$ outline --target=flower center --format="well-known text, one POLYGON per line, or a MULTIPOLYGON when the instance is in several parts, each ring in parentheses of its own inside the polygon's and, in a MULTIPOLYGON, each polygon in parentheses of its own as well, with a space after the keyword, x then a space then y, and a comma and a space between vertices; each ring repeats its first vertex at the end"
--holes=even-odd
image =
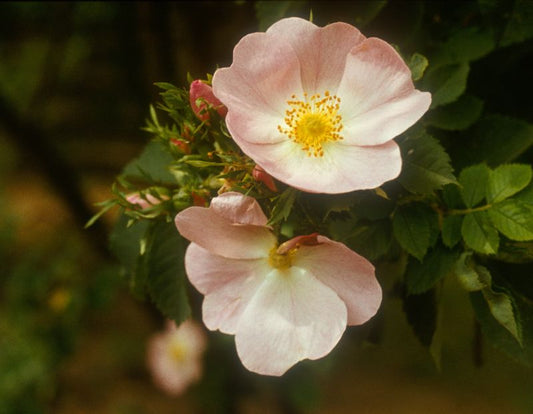
POLYGON ((308 156, 321 157, 324 155, 323 145, 327 143, 344 139, 340 134, 343 128, 342 118, 338 113, 341 99, 335 95, 331 95, 329 91, 325 91, 323 98, 320 94, 315 94, 310 97, 305 93, 302 101, 297 99, 296 95, 292 95, 291 100, 287 101, 289 107, 286 111, 284 120, 286 127, 278 125, 278 129, 281 133, 286 134, 293 141, 301 145, 303 150, 306 151, 308 156))
POLYGON ((294 252, 292 250, 282 254, 278 253, 277 248, 278 247, 274 247, 269 254, 269 264, 273 267, 280 270, 284 270, 290 268, 292 265, 292 257, 294 252))
POLYGON ((182 362, 185 360, 186 356, 186 347, 180 342, 182 341, 172 341, 168 349, 171 357, 174 361, 178 362, 182 362))

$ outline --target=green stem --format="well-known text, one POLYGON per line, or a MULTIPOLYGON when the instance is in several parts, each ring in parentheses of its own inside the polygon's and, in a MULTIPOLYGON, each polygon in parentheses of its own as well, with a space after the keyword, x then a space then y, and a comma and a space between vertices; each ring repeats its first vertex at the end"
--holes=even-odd
POLYGON ((450 209, 445 212, 449 215, 464 215, 476 212, 485 211, 491 208, 493 204, 488 204, 486 205, 474 208, 464 209, 450 209))

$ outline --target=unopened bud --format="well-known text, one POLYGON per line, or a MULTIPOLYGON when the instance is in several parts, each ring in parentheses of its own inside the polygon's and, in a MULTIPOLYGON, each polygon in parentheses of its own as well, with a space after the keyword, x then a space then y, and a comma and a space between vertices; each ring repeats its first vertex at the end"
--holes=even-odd
POLYGON ((255 180, 264 184, 273 192, 277 192, 278 190, 272 177, 262 168, 258 165, 256 165, 252 171, 252 175, 255 180))
POLYGON ((165 196, 161 196, 161 199, 157 198, 150 194, 145 194, 143 198, 137 191, 136 193, 132 193, 126 196, 126 200, 131 204, 139 206, 143 210, 151 207, 160 203, 165 199, 169 198, 165 196))
POLYGON ((213 92, 212 87, 199 80, 196 80, 191 83, 189 93, 191 106, 195 114, 200 120, 205 121, 209 119, 209 114, 207 110, 209 107, 213 107, 219 114, 222 118, 226 115, 227 109, 218 98, 216 98, 213 92))

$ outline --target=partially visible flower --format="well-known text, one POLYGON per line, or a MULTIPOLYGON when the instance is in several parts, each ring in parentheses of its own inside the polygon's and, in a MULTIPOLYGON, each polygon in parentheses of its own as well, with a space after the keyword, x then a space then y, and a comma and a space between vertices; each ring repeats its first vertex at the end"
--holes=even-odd
POLYGON ((281 375, 300 360, 321 358, 328 354, 340 339, 347 325, 359 325, 370 319, 378 310, 382 297, 381 287, 376 280, 372 264, 343 244, 317 234, 297 237, 278 246, 276 238, 267 224, 267 219, 256 200, 235 192, 227 192, 213 199, 209 208, 191 207, 176 215, 176 225, 181 235, 192 241, 186 251, 185 266, 189 280, 205 297, 203 303, 203 320, 208 329, 235 335, 237 352, 245 367, 254 372, 267 375, 281 375))
POLYGON ((161 203, 164 199, 168 199, 168 197, 163 195, 162 194, 161 199, 154 196, 148 193, 144 194, 144 197, 138 192, 128 194, 125 199, 131 204, 139 206, 143 210, 151 207, 161 203))
POLYGON ((211 86, 199 80, 196 80, 191 83, 189 94, 191 107, 196 115, 200 120, 204 121, 209 119, 208 107, 211 106, 218 112, 220 116, 224 117, 227 113, 227 109, 213 93, 211 86))
POLYGON ((411 79, 411 72, 398 53, 387 43, 377 38, 366 38, 353 26, 339 22, 321 28, 308 21, 298 18, 287 18, 277 22, 264 33, 254 33, 243 37, 235 47, 232 66, 216 70, 213 79, 213 92, 228 109, 226 124, 231 135, 240 148, 268 173, 280 181, 304 191, 327 193, 340 193, 377 187, 399 175, 402 163, 399 147, 392 139, 413 125, 427 110, 431 101, 430 93, 417 91, 411 79))
POLYGON ((256 165, 253 170, 252 173, 253 178, 257 181, 262 183, 273 192, 277 192, 278 190, 274 181, 272 177, 263 169, 258 165, 256 165))
POLYGON ((165 332, 155 334, 149 341, 147 349, 147 363, 155 384, 170 395, 181 395, 191 384, 197 382, 202 376, 202 363, 201 359, 206 347, 206 336, 200 325, 191 320, 187 320, 178 327, 172 321, 168 321, 165 332))

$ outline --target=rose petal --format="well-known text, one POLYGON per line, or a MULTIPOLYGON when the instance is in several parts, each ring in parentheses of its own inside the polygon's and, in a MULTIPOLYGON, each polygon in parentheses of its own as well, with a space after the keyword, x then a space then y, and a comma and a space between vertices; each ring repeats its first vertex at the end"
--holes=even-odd
POLYGON ((235 47, 232 65, 228 68, 219 69, 215 72, 212 82, 215 96, 228 107, 229 112, 236 110, 246 112, 253 112, 255 117, 260 112, 269 113, 283 117, 287 101, 293 93, 301 94, 300 64, 292 48, 263 33, 254 33, 243 37, 235 47))
POLYGON ((241 146, 244 152, 256 154, 255 161, 266 171, 275 178, 303 191, 333 194, 378 187, 384 183, 397 177, 401 170, 402 161, 398 146, 393 140, 381 145, 365 147, 344 145, 341 140, 324 147, 325 152, 323 157, 308 156, 301 146, 290 141, 281 143, 269 145, 259 145, 247 143, 241 146))
POLYGON ((421 92, 417 90, 412 91, 376 107, 345 122, 343 132, 343 144, 368 145, 378 145, 386 142, 397 136, 406 130, 416 122, 426 112, 430 105, 431 101, 431 95, 427 92, 421 92))
POLYGON ((319 280, 336 292, 346 305, 348 312, 348 325, 359 325, 365 322, 375 315, 380 306, 382 298, 382 290, 375 276, 375 268, 370 262, 341 243, 333 241, 323 236, 318 236, 319 245, 313 246, 302 245, 294 256, 293 261, 294 266, 305 268, 319 280))
POLYGON ((276 244, 276 239, 267 227, 242 224, 234 224, 215 212, 214 208, 190 207, 178 214, 175 219, 175 224, 182 236, 215 254, 230 258, 250 259, 264 257, 268 257, 268 253, 276 244))
POLYGON ((376 38, 369 38, 352 49, 347 57, 345 70, 343 78, 339 86, 338 93, 342 100, 339 112, 345 125, 343 132, 346 142, 361 145, 374 145, 383 143, 398 135, 419 119, 427 110, 431 101, 431 94, 415 91, 410 70, 400 56, 388 43, 376 38), (382 126, 387 123, 391 121, 391 125, 382 126), (374 110, 373 114, 368 112, 374 110))
POLYGON ((318 27, 309 21, 299 18, 287 18, 279 21, 271 26, 267 31, 267 35, 275 37, 277 42, 292 47, 300 63, 303 89, 310 94, 318 93, 323 94, 326 90, 335 93, 344 73, 346 57, 351 49, 356 45, 362 42, 365 38, 356 28, 346 23, 338 22, 322 27, 318 27))
POLYGON ((203 304, 203 320, 208 329, 215 330, 234 335, 238 323, 244 309, 262 281, 265 274, 269 273, 268 261, 264 259, 251 260, 233 259, 224 258, 220 256, 214 255, 192 242, 187 249, 185 257, 185 266, 187 275, 193 286, 205 296, 203 304))
POLYGON ((247 224, 259 226, 266 226, 268 220, 257 201, 253 198, 237 192, 227 192, 213 199, 211 203, 211 208, 218 214, 226 220, 232 223, 247 224))
POLYGON ((305 271, 293 267, 284 272, 273 270, 259 288, 242 315, 236 334, 237 351, 242 362, 247 369, 260 374, 269 375, 281 375, 297 362, 304 359, 318 359, 328 354, 338 342, 346 327, 346 308, 344 304, 334 292, 305 271))

